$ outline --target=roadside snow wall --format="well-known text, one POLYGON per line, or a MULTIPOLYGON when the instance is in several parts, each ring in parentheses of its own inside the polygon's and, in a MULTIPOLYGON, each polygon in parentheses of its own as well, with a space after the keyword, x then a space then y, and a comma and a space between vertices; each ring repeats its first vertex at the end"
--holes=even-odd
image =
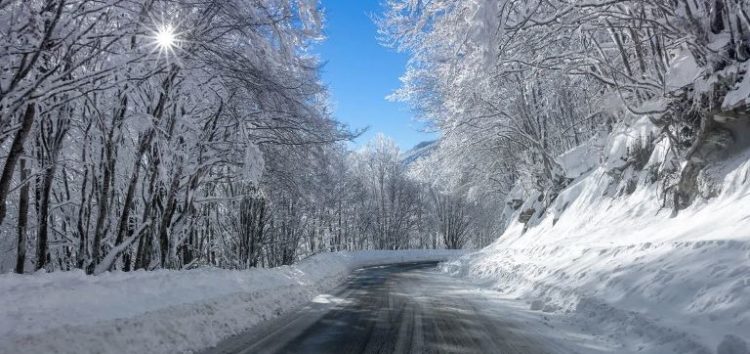
POLYGON ((273 318, 309 301, 318 294, 330 291, 342 283, 353 270, 366 266, 413 261, 440 261, 460 255, 455 251, 372 251, 329 253, 316 255, 293 266, 242 271, 207 269, 172 271, 167 270, 105 273, 99 276, 88 276, 79 271, 26 275, 0 274, 0 353, 169 353, 192 352, 213 346, 221 340, 243 332, 264 320, 273 318))
MULTIPOLYGON (((612 339, 618 343, 617 353, 695 353, 748 354, 750 346, 750 151, 746 144, 705 168, 700 177, 702 188, 710 198, 701 198, 674 216, 670 207, 663 208, 663 171, 675 167, 664 165, 670 151, 665 141, 653 141, 655 129, 648 119, 644 118, 602 140, 593 139, 586 147, 573 149, 560 159, 573 178, 548 207, 541 206, 538 194, 527 193, 527 199, 515 212, 513 220, 495 243, 484 249, 447 264, 446 269, 458 275, 482 280, 491 287, 511 297, 526 301, 534 311, 569 315, 570 321, 595 336, 612 339), (640 162, 630 159, 636 150, 643 156, 640 162)), ((591 347, 591 353, 603 352, 591 347)))

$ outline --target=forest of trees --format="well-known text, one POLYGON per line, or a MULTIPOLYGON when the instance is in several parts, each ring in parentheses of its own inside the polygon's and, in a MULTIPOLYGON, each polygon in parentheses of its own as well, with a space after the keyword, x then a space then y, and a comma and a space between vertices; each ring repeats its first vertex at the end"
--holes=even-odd
MULTIPOLYGON (((508 197, 507 205, 518 208, 523 200, 513 200, 509 197, 520 189, 525 196, 538 195, 541 203, 548 206, 569 182, 556 158, 564 152, 646 115, 662 132, 651 142, 643 142, 644 149, 652 149, 655 141, 668 141, 670 159, 652 178, 661 182, 659 199, 675 213, 689 205, 695 197, 700 171, 710 159, 711 153, 737 141, 737 132, 731 130, 732 121, 750 119, 747 105, 740 100, 729 100, 727 93, 740 87, 747 70, 746 62, 750 59, 750 2, 743 0, 494 0, 434 1, 386 0, 386 11, 378 20, 382 43, 411 55, 407 70, 402 79, 403 85, 391 98, 409 103, 422 119, 442 133, 434 159, 443 162, 438 170, 453 192, 469 197, 472 192, 502 200, 508 197)), ((650 151, 634 152, 623 169, 642 169, 650 151)), ((624 178, 629 171, 609 171, 624 178)))
POLYGON ((425 179, 401 158, 402 154, 393 142, 381 136, 357 152, 348 151, 346 142, 359 135, 331 118, 326 88, 319 81, 320 60, 309 49, 322 38, 322 10, 316 0, 0 0, 0 255, 2 272, 23 272, 81 269, 93 275, 109 270, 178 269, 206 265, 237 269, 288 264, 315 253, 336 250, 463 247, 469 242, 470 229, 483 224, 470 221, 480 208, 433 187, 437 180, 425 179))
POLYGON ((750 58, 750 4, 743 0, 442 0, 432 1, 386 0, 384 13, 377 18, 383 44, 411 54, 402 87, 391 98, 408 102, 417 114, 441 134, 420 159, 408 159, 392 140, 380 135, 364 147, 349 152, 347 142, 359 135, 331 117, 327 90, 318 77, 321 64, 310 48, 323 39, 323 11, 318 0, 0 0, 0 268, 4 273, 80 269, 94 275, 108 270, 179 269, 205 265, 236 269, 289 264, 315 253, 338 250, 479 247, 489 243, 502 232, 501 212, 512 189, 539 192, 547 205, 568 182, 556 160, 559 154, 637 116, 648 115, 671 143, 673 167, 659 171, 665 205, 678 211, 693 202, 697 177, 711 149, 733 139, 730 129, 714 116, 747 119, 747 106, 726 104, 724 98, 746 74, 743 64, 750 58), (694 72, 701 85, 679 79, 694 72))

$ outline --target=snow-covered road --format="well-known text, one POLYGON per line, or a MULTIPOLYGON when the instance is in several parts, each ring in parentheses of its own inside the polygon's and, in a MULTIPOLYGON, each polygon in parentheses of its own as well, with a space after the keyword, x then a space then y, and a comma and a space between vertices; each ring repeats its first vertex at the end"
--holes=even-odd
POLYGON ((269 269, 229 270, 210 268, 176 271, 167 270, 106 273, 98 276, 87 276, 81 271, 45 273, 40 272, 33 275, 4 274, 0 276, 0 354, 33 353, 97 353, 193 353, 215 345, 226 338, 242 333, 306 304, 321 293, 330 293, 347 280, 353 271, 364 267, 404 262, 441 261, 460 256, 464 252, 448 250, 400 250, 323 253, 303 260, 294 265, 269 269))
POLYGON ((492 298, 483 296, 483 292, 471 284, 437 271, 435 262, 429 263, 422 262, 370 267, 356 271, 348 282, 330 295, 320 295, 304 308, 281 317, 258 329, 229 339, 206 353, 436 353, 522 353, 526 354, 563 352, 535 330, 512 313, 498 316, 491 310, 499 308, 492 298))

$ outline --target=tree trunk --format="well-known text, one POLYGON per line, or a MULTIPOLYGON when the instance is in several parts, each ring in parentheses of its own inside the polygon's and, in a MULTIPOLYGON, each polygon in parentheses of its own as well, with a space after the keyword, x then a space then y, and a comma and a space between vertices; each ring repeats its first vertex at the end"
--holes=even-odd
POLYGON ((109 137, 105 144, 102 154, 105 160, 102 161, 104 170, 103 173, 101 185, 97 201, 98 207, 98 212, 94 232, 94 239, 91 254, 91 260, 86 270, 90 275, 93 272, 96 265, 101 259, 101 244, 106 230, 105 225, 107 215, 109 211, 109 198, 112 175, 114 168, 114 157, 113 148, 112 131, 110 131, 109 137))
POLYGON ((164 268, 168 265, 167 261, 170 256, 169 229, 177 205, 176 198, 179 187, 179 181, 183 170, 182 165, 179 165, 172 179, 166 202, 166 207, 163 213, 159 230, 159 234, 161 257, 161 267, 164 268))
POLYGON ((18 234, 17 255, 15 272, 19 274, 24 273, 24 267, 26 259, 26 238, 28 218, 29 194, 29 187, 26 181, 28 177, 29 172, 26 166, 26 160, 21 158, 20 165, 20 177, 22 185, 20 191, 19 208, 18 213, 17 230, 18 234))
POLYGON ((38 270, 44 268, 47 264, 49 260, 48 236, 49 212, 49 200, 52 182, 56 168, 54 160, 50 160, 50 166, 45 167, 45 171, 42 175, 42 181, 41 190, 39 196, 39 204, 38 208, 39 216, 38 218, 39 222, 37 233, 37 258, 36 269, 38 270))
POLYGON ((35 103, 28 103, 21 122, 21 126, 16 133, 7 157, 0 179, 0 225, 2 225, 5 216, 7 212, 6 203, 10 185, 15 167, 23 152, 23 145, 32 127, 36 112, 35 103))

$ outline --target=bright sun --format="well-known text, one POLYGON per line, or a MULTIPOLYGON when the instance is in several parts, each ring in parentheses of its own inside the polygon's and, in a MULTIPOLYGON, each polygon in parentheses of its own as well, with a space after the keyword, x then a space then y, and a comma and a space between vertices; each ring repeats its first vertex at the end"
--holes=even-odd
POLYGON ((166 50, 172 49, 176 44, 176 36, 173 27, 170 25, 161 26, 155 35, 155 39, 156 43, 161 49, 166 50))

